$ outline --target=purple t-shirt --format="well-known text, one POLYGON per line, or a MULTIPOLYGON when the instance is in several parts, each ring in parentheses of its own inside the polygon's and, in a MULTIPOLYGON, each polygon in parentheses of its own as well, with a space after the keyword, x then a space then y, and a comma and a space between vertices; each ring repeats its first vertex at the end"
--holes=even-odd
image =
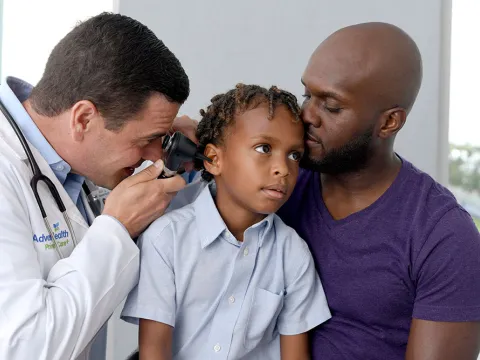
POLYGON ((326 208, 321 195, 320 177, 318 173, 302 171, 293 195, 278 213, 287 224, 293 227, 308 244, 315 260, 332 314, 330 320, 312 331, 312 359, 334 360, 339 359, 404 359, 410 326, 412 318, 436 321, 480 321, 480 236, 470 216, 456 201, 453 194, 404 159, 398 176, 389 189, 371 206, 342 220, 335 221, 326 208))

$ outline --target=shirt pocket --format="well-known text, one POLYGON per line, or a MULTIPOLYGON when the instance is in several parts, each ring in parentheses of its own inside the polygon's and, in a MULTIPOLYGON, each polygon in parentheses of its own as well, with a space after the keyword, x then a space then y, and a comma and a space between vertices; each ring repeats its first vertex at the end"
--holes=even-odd
POLYGON ((276 327, 277 320, 283 305, 284 298, 283 294, 277 294, 261 288, 256 288, 253 297, 249 311, 245 332, 244 341, 244 347, 250 350, 256 347, 262 340, 269 341, 273 338, 276 327))

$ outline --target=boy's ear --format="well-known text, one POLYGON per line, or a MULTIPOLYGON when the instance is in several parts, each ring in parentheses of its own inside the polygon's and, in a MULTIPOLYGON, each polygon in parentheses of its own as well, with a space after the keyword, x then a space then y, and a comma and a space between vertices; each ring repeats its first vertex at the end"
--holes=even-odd
POLYGON ((215 176, 217 176, 221 174, 222 161, 223 154, 222 149, 212 144, 208 144, 205 149, 204 154, 205 156, 209 157, 212 161, 211 163, 207 161, 204 161, 204 166, 207 171, 211 174, 215 176))

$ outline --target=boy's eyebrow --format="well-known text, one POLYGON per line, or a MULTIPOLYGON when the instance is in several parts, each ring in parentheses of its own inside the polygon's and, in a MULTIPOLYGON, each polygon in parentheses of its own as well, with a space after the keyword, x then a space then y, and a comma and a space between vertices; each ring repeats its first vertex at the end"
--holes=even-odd
POLYGON ((279 140, 278 138, 270 136, 271 135, 263 134, 258 134, 253 137, 253 139, 255 139, 264 140, 270 142, 278 142, 279 140))
MULTIPOLYGON (((276 143, 281 142, 281 140, 275 137, 265 134, 258 134, 251 138, 257 141, 260 140, 262 140, 271 143, 276 143)), ((304 144, 303 140, 297 144, 299 145, 297 146, 295 146, 296 149, 296 147, 300 148, 304 148, 304 144)))

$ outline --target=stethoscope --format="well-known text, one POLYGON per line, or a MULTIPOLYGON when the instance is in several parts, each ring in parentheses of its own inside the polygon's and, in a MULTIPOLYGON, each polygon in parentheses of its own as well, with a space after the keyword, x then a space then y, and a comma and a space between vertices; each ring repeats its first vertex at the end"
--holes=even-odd
POLYGON ((76 238, 69 218, 66 211, 66 208, 55 186, 51 180, 41 172, 39 167, 23 134, 13 118, 9 112, 5 107, 2 101, 0 101, 0 109, 7 120, 15 132, 26 154, 31 167, 32 168, 33 176, 30 182, 31 187, 42 215, 44 222, 57 253, 60 258, 64 258, 64 257, 58 245, 51 227, 48 220, 46 212, 44 208, 38 192, 38 184, 41 180, 46 184, 51 194, 55 201, 60 212, 61 212, 69 230, 74 248, 77 244, 76 238))

